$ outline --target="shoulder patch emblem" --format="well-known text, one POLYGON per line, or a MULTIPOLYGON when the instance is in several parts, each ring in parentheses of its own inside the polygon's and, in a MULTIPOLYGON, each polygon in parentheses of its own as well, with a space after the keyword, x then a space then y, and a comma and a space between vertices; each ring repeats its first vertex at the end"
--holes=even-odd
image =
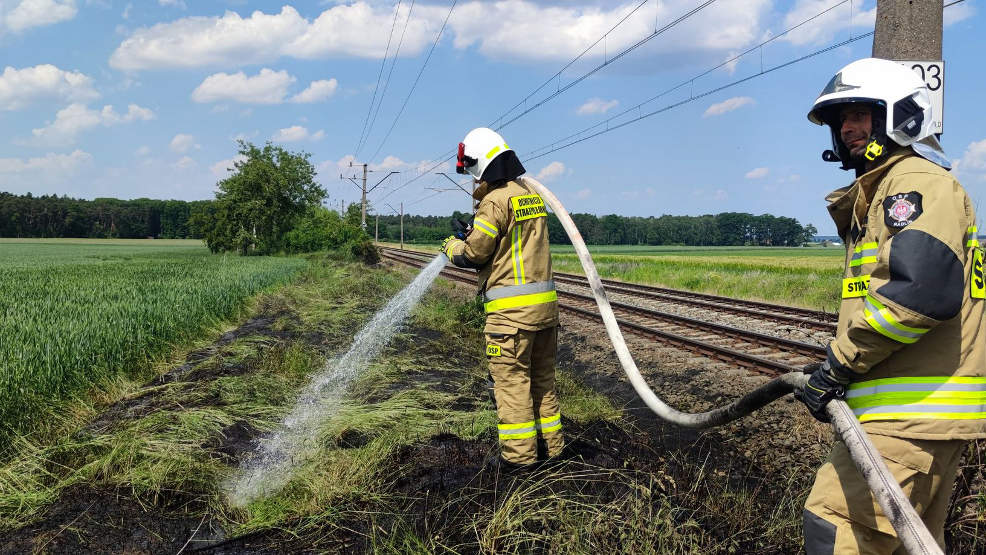
POLYGON ((922 204, 922 194, 913 191, 912 192, 896 194, 887 197, 883 200, 884 218, 887 226, 894 229, 901 229, 914 222, 923 213, 922 204))

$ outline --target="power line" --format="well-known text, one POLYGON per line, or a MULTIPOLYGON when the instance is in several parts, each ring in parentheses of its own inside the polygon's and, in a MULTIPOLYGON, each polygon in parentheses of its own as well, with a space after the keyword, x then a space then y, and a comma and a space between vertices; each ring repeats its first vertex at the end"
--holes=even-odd
MULTIPOLYGON (((733 63, 745 56, 821 17, 852 0, 843 0, 785 30, 716 65, 657 94, 602 121, 558 140, 550 144, 526 153, 526 160, 532 160, 553 152, 557 149, 542 153, 540 151, 550 149, 559 143, 573 139, 600 127, 607 127, 604 131, 591 134, 590 138, 652 115, 670 108, 663 109, 643 115, 642 110, 644 106, 687 85, 693 85, 696 80, 733 63), (634 111, 638 111, 638 117, 613 127, 610 123, 634 111)), ((810 57, 828 50, 823 49, 808 56, 810 57)), ((761 72, 753 77, 767 73, 761 65, 761 72)), ((743 80, 731 83, 723 88, 737 84, 743 80)), ((675 107, 686 102, 679 102, 671 106, 675 107)), ((769 71, 775 70, 785 66, 778 66, 769 71)), ((871 31, 863 37, 873 35, 871 31)), ((851 37, 854 41, 861 37, 851 37)), ((708 96, 703 93, 700 97, 708 96)), ((576 142, 581 142, 584 138, 576 142)))
MULTIPOLYGON (((532 97, 549 84, 560 78, 561 74, 603 40, 645 4, 651 0, 643 0, 598 39, 569 62, 523 99, 491 122, 488 126, 493 126, 496 122, 501 120, 532 97)), ((696 13, 717 0, 708 0, 701 5, 671 23, 649 35, 592 70, 566 86, 561 92, 557 91, 548 98, 542 101, 535 107, 525 111, 521 116, 526 114, 593 74, 614 62, 651 39, 696 13)), ((388 195, 401 189, 432 171, 451 159, 455 152, 454 149, 430 160, 439 160, 424 172, 409 180, 399 187, 391 191, 388 195)), ((509 122, 498 127, 497 130, 518 119, 514 118, 509 122)))
POLYGON ((415 1, 416 0, 412 0, 409 9, 398 45, 395 51, 387 78, 384 83, 384 87, 372 119, 367 130, 363 145, 369 140, 371 134, 388 88, 396 65, 401 47, 408 28, 415 1))
POLYGON ((394 18, 391 31, 389 35, 384 57, 381 62, 381 66, 379 71, 377 80, 368 110, 356 148, 354 150, 355 157, 363 143, 366 130, 375 101, 380 82, 386 63, 394 31, 396 27, 396 22, 398 17, 401 0, 398 0, 395 6, 394 18))
POLYGON ((569 136, 546 147, 542 147, 524 155, 525 160, 535 160, 557 151, 626 126, 639 121, 716 93, 734 86, 800 62, 859 40, 874 35, 872 31, 846 40, 815 51, 811 53, 770 68, 764 69, 757 73, 709 90, 681 101, 670 104, 614 126, 609 126, 605 129, 571 141, 559 146, 554 146, 561 142, 574 138, 591 129, 598 127, 598 124, 580 132, 569 136), (549 149, 532 156, 527 155, 544 149, 549 149))
MULTIPOLYGON (((604 68, 621 59, 625 56, 656 37, 671 29, 715 2, 717 0, 708 0, 660 28, 626 48, 611 58, 605 57, 603 62, 564 86, 560 86, 560 78, 564 71, 570 67, 601 42, 605 40, 612 32, 650 0, 643 0, 598 39, 580 53, 523 99, 491 122, 487 126, 500 130, 555 98, 604 68), (496 123, 500 121, 520 106, 524 104, 557 78, 559 85, 556 91, 509 120, 495 127, 496 123)), ((427 171, 432 170, 450 159, 456 151, 452 150, 440 156, 441 160, 427 171)))
POLYGON ((512 123, 578 84, 607 66, 617 61, 661 34, 671 29, 716 1, 717 0, 708 0, 702 4, 650 34, 622 51, 612 58, 605 59, 602 63, 556 91, 514 117, 498 126, 497 130, 501 129, 512 123))
POLYGON ((374 160, 386 143, 403 113, 423 73, 429 62, 434 51, 437 46, 457 2, 457 0, 453 0, 442 26, 439 31, 427 56, 419 71, 413 84, 404 100, 400 109, 386 134, 378 147, 370 159, 374 160))

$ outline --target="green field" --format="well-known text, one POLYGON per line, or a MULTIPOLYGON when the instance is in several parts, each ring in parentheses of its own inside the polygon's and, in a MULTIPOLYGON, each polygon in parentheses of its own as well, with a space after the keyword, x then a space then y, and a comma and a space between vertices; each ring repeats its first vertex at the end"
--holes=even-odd
POLYGON ((104 384, 118 375, 136 377, 152 361, 196 337, 203 329, 236 315, 249 296, 287 280, 307 264, 304 259, 213 255, 198 241, 114 240, 0 240, 0 373, 0 436, 28 430, 42 431, 43 416, 57 413, 58 402, 104 384))
MULTIPOLYGON (((589 247, 600 275, 604 278, 696 291, 732 297, 772 302, 828 311, 837 311, 845 252, 843 248, 736 247, 625 246, 604 245, 589 247)), ((571 245, 552 245, 553 270, 561 272, 583 274, 581 264, 571 245)), ((438 250, 415 245, 405 247, 416 250, 438 250)))

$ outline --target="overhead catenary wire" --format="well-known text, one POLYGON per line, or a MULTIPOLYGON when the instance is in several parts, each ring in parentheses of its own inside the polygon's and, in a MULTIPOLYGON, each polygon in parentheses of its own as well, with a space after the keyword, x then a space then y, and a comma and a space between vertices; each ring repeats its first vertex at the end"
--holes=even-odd
POLYGON ((371 160, 375 159, 386 143, 401 117, 433 54, 441 38, 458 0, 453 0, 441 28, 440 29, 411 87, 391 125, 380 144, 373 154, 370 158, 371 160))
POLYGON ((723 90, 760 76, 777 70, 873 35, 872 31, 815 51, 809 54, 768 69, 762 67, 760 72, 697 95, 691 94, 689 99, 665 106, 660 109, 644 114, 642 110, 644 106, 687 85, 693 85, 695 81, 717 70, 730 65, 747 55, 762 48, 770 43, 827 14, 852 0, 843 0, 771 37, 724 61, 697 74, 641 102, 586 128, 524 154, 526 160, 536 159, 571 145, 622 127, 723 90), (553 148, 560 143, 571 140, 600 127, 606 127, 600 131, 557 148, 553 148), (612 125, 611 123, 628 114, 637 111, 639 117, 612 125))
POLYGON ((386 66, 386 62, 389 55, 389 51, 398 17, 401 0, 398 0, 394 9, 394 19, 392 23, 392 28, 389 35, 384 57, 383 57, 377 80, 368 110, 364 120, 363 127, 355 149, 354 150, 354 155, 357 154, 363 143, 366 131, 376 98, 383 72, 386 66))
POLYGON ((381 107, 390 84, 395 67, 398 61, 399 54, 407 31, 413 10, 415 0, 412 0, 410 4, 401 35, 393 56, 387 78, 384 82, 384 88, 380 95, 375 111, 367 129, 363 145, 369 140, 381 107))
MULTIPOLYGON (((554 74, 537 87, 523 99, 489 123, 487 127, 492 127, 518 107, 524 104, 546 86, 560 78, 561 74, 589 52, 612 33, 618 27, 650 0, 643 0, 594 42, 586 48, 554 74)), ((705 2, 662 28, 655 31, 603 63, 591 69, 589 73, 582 75, 575 81, 568 84, 561 92, 557 91, 548 98, 538 103, 538 107, 584 80, 601 69, 611 64, 655 37, 695 14, 717 0, 706 0, 705 2)), ((399 187, 390 191, 387 196, 407 186, 433 171, 451 159, 455 153, 454 149, 429 160, 437 161, 423 172, 409 180, 399 187)), ((512 120, 495 128, 499 129, 517 119, 512 120)), ((524 115, 537 108, 525 110, 524 115)))
MULTIPOLYGON (((522 155, 525 160, 534 160, 590 139, 616 130, 631 124, 700 99, 775 71, 814 57, 873 35, 872 31, 829 46, 770 68, 764 69, 759 72, 698 94, 693 94, 687 99, 667 105, 629 120, 605 128, 601 130, 582 137, 580 135, 608 123, 609 119, 553 143, 522 155), (563 141, 570 141, 558 146, 554 146, 563 141)), ((679 85, 663 94, 666 94, 685 85, 679 85)), ((637 109, 639 105, 632 109, 637 109)))

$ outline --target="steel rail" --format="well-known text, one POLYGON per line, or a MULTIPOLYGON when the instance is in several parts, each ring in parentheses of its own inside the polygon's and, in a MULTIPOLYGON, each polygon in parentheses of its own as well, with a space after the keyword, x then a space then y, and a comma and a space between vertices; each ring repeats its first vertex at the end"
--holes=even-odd
MULTIPOLYGON (((773 376, 799 370, 803 365, 793 365, 733 349, 712 344, 671 332, 656 329, 620 318, 619 325, 634 334, 658 340, 713 359, 736 364, 747 369, 759 371, 773 376)), ((468 271, 455 268, 444 268, 440 274, 445 277, 456 281, 476 285, 475 275, 469 276, 468 271)), ((426 263, 416 258, 397 255, 385 251, 382 255, 386 259, 423 269, 426 263)), ((602 316, 597 312, 559 302, 559 308, 563 310, 602 321, 602 316)), ((783 351, 787 354, 802 356, 809 356, 799 352, 783 351)), ((577 298, 582 296, 568 293, 577 298)), ((559 291, 563 298, 567 295, 559 291)), ((781 342, 788 341, 776 337, 781 342)), ((781 349, 775 344, 773 348, 781 349)))
MULTIPOLYGON (((725 313, 765 320, 775 321, 800 327, 806 327, 835 334, 836 329, 835 322, 837 315, 826 312, 755 301, 751 301, 695 292, 666 288, 607 279, 603 279, 606 289, 617 293, 649 299, 689 305, 725 313)), ((553 272, 554 279, 559 282, 589 288, 588 281, 584 276, 560 272, 553 272)), ((381 246, 381 250, 430 259, 433 254, 419 251, 394 249, 381 246)))

